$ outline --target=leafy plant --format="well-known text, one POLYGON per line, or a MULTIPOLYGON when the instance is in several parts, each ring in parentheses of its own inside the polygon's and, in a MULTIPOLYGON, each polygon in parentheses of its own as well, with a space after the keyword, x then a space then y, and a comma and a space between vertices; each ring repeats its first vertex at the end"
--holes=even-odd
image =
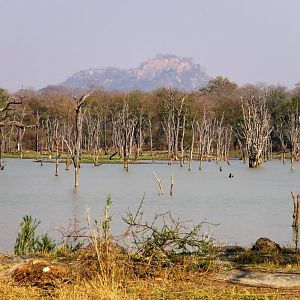
POLYGON ((39 226, 40 222, 28 215, 27 215, 23 217, 23 220, 20 225, 20 230, 17 237, 14 249, 14 253, 17 255, 26 255, 30 254, 35 253, 37 240, 35 232, 37 227, 39 226))
POLYGON ((25 215, 20 225, 20 229, 15 243, 14 252, 17 255, 26 255, 30 254, 43 253, 43 254, 51 252, 55 249, 56 245, 55 241, 50 238, 47 233, 40 236, 36 236, 36 230, 38 226, 39 226, 41 222, 35 219, 28 215, 25 215))
POLYGON ((46 254, 54 251, 56 247, 56 242, 47 235, 49 234, 42 234, 41 236, 37 238, 35 247, 35 251, 38 253, 46 254))

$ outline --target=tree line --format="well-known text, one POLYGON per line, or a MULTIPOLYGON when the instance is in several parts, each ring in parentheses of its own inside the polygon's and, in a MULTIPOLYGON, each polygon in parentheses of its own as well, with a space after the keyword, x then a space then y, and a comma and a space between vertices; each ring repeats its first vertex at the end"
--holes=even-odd
POLYGON ((169 162, 178 161, 181 166, 187 161, 191 170, 193 160, 198 160, 200 170, 204 160, 228 160, 232 151, 248 162, 250 167, 257 167, 265 160, 271 158, 273 151, 282 153, 283 162, 285 162, 285 153, 290 152, 292 169, 298 159, 300 144, 300 126, 299 115, 300 85, 292 90, 277 86, 254 85, 240 86, 223 77, 217 77, 209 82, 206 87, 196 91, 189 92, 168 88, 163 88, 148 92, 136 91, 128 92, 95 90, 75 96, 68 92, 38 92, 30 90, 21 90, 13 94, 8 93, 5 89, 0 89, 0 168, 2 164, 2 153, 19 153, 21 158, 25 150, 35 151, 41 157, 46 154, 51 160, 54 155, 57 161, 62 153, 67 153, 74 166, 78 171, 81 154, 89 154, 95 165, 99 165, 99 159, 103 154, 111 156, 118 155, 123 162, 126 171, 130 162, 140 159, 146 151, 154 160, 157 153, 164 152, 169 162))

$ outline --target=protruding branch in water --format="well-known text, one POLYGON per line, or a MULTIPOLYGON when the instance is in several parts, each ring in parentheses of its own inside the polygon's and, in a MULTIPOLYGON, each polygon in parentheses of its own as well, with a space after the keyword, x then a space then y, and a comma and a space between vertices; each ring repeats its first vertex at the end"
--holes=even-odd
POLYGON ((164 191, 163 193, 163 189, 160 178, 159 179, 155 173, 154 171, 153 174, 158 184, 159 188, 159 195, 163 195, 164 191))

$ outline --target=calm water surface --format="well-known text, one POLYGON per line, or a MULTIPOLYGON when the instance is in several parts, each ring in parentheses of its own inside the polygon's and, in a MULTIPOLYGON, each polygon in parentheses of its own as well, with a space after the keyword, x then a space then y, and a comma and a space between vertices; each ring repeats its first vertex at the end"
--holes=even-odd
MULTIPOLYGON (((295 171, 291 172, 289 163, 283 165, 278 159, 268 162, 258 169, 250 169, 240 161, 232 161, 230 167, 225 163, 208 162, 203 164, 203 170, 199 172, 197 161, 193 166, 193 170, 189 172, 186 165, 183 169, 176 165, 169 166, 165 163, 155 164, 142 164, 130 165, 129 172, 125 172, 121 165, 104 165, 97 167, 86 164, 80 169, 79 191, 75 192, 73 188, 73 170, 65 171, 64 165, 60 165, 60 176, 54 177, 55 165, 50 163, 45 163, 43 167, 29 160, 7 159, 5 170, 0 172, 0 251, 12 251, 18 229, 18 225, 24 215, 29 214, 42 221, 39 231, 44 232, 55 227, 67 225, 69 219, 76 217, 85 225, 85 211, 88 206, 91 210, 92 215, 97 216, 103 209, 107 194, 110 193, 112 198, 111 212, 113 216, 112 229, 114 234, 121 234, 125 227, 121 218, 128 209, 134 211, 145 193, 144 209, 146 217, 150 219, 157 213, 171 211, 174 216, 193 224, 205 221, 220 225, 205 227, 213 236, 219 240, 229 244, 249 245, 254 242, 257 238, 266 236, 280 243, 293 244, 293 234, 291 226, 293 205, 290 194, 291 190, 300 193, 300 166, 296 166, 295 171), (156 181, 153 175, 153 171, 161 178, 165 192, 165 196, 158 196, 158 189, 156 181), (170 177, 174 173, 175 185, 173 197, 169 197, 170 177), (235 178, 228 178, 230 171, 235 178), (218 171, 221 165, 223 172, 218 171)), ((49 235, 56 234, 50 230, 49 235)))

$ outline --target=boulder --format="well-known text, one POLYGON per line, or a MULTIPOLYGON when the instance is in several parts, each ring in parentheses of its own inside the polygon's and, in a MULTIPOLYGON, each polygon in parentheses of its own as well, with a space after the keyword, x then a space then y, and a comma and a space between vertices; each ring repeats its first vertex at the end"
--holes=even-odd
POLYGON ((270 252, 279 252, 281 249, 281 247, 276 243, 267 238, 259 238, 255 243, 253 246, 251 250, 253 251, 270 252))

